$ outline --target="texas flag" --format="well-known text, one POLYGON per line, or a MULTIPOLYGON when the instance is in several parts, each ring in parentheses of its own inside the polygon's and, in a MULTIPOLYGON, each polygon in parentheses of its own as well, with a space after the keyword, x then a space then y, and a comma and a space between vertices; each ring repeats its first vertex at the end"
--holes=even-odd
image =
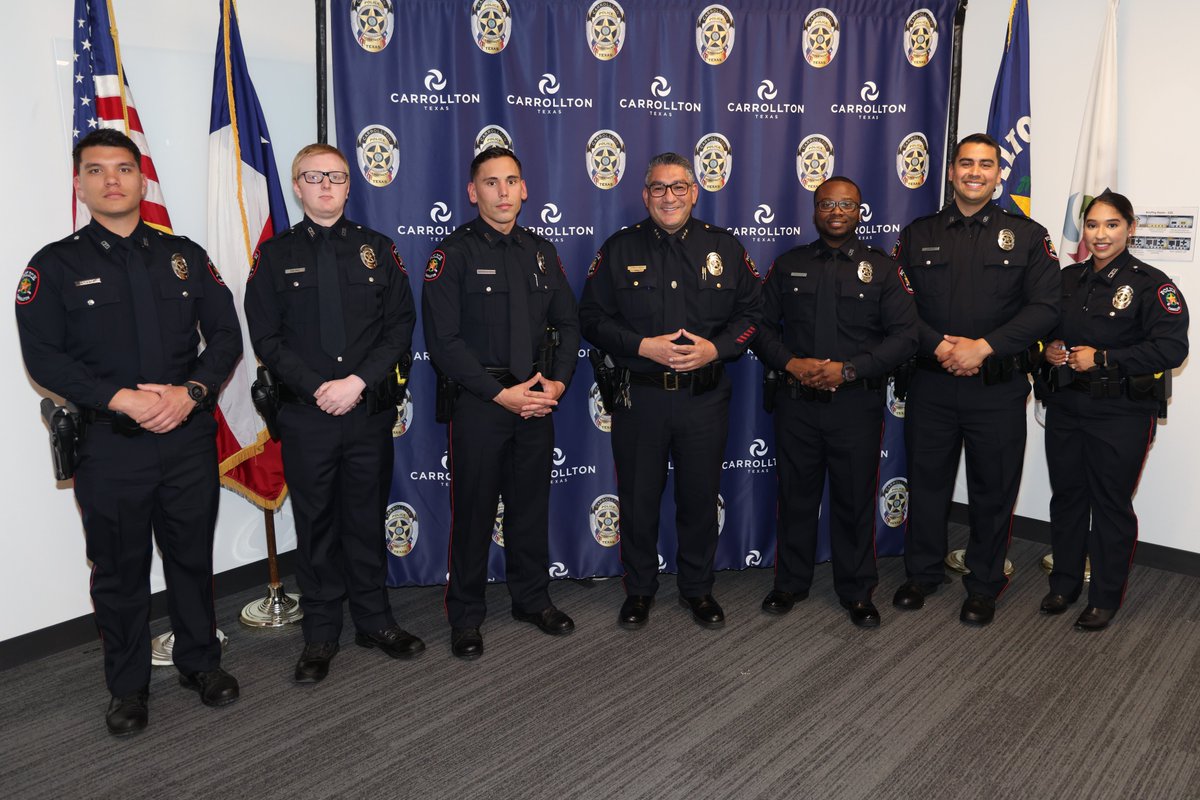
POLYGON ((257 245, 289 225, 267 127, 247 69, 232 0, 221 0, 222 20, 217 44, 209 143, 208 248, 234 298, 243 334, 244 354, 220 397, 218 409, 218 452, 222 484, 265 509, 276 509, 286 495, 279 445, 268 437, 263 421, 251 404, 250 389, 258 368, 243 312, 244 291, 257 245))

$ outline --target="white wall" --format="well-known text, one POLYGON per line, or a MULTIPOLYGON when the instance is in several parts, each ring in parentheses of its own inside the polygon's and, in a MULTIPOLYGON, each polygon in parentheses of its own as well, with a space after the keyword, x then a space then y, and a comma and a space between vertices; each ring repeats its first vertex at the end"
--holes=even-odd
MULTIPOLYGON (((0 371, 10 388, 0 396, 8 443, 0 462, 0 491, 7 516, 0 561, 0 641, 91 612, 82 530, 70 487, 54 485, 44 429, 37 415, 38 394, 24 373, 12 315, 0 320, 0 371)), ((69 67, 56 65, 56 56, 70 61, 73 3, 10 3, 8 41, 0 53, 0 66, 9 78, 9 122, 1 128, 8 190, 0 193, 0 216, 7 221, 3 256, 12 287, 33 252, 71 229, 69 143, 64 97, 69 67)), ((177 232, 205 243, 207 137, 218 14, 218 0, 114 0, 124 59, 177 232)), ((1187 37, 1200 26, 1200 7, 1183 0, 1124 0, 1120 11, 1121 127, 1120 188, 1138 205, 1200 205, 1200 164, 1189 157, 1191 134, 1200 124, 1193 98, 1200 73, 1200 52, 1187 37)), ((1033 213, 1058 238, 1084 97, 1107 0, 1032 0, 1031 22, 1035 145, 1033 213)), ((281 174, 287 174, 294 150, 315 138, 314 29, 312 3, 289 0, 240 0, 239 11, 248 63, 272 132, 281 174)), ((1185 456, 1200 445, 1200 376, 1187 367, 1178 374, 1170 422, 1162 427, 1138 495, 1143 541, 1200 552, 1189 531, 1200 512, 1200 487, 1185 456)), ((966 29, 960 133, 984 129, 1010 0, 971 0, 966 29)), ((265 557, 260 511, 231 493, 223 492, 215 551, 218 572, 265 557)), ((1033 419, 1019 514, 1044 520, 1049 496, 1040 430, 1033 419)), ((1191 263, 1167 267, 1193 302, 1200 305, 1200 282, 1191 263)), ((276 521, 281 551, 294 547, 294 531, 287 505, 276 521)), ((162 589, 161 574, 156 570, 152 588, 162 589)))

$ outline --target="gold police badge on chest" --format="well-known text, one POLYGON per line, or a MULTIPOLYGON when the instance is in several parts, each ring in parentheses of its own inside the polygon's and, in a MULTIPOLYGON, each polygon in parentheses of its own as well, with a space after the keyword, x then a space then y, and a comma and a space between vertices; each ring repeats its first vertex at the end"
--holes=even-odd
POLYGON ((859 263, 857 270, 857 276, 860 281, 865 284, 869 284, 872 280, 873 276, 873 267, 868 261, 864 260, 859 263))
POLYGON ((179 253, 174 253, 171 258, 171 264, 173 271, 177 278, 183 281, 187 281, 189 274, 189 269, 185 258, 179 253))
POLYGON ((375 252, 371 246, 365 244, 360 247, 360 258, 362 262, 367 269, 373 270, 377 268, 378 264, 375 252))
POLYGON ((705 266, 708 273, 716 278, 723 273, 723 262, 721 256, 716 252, 709 252, 706 257, 706 262, 705 266))
POLYGON ((1123 310, 1127 308, 1131 305, 1134 294, 1132 287, 1128 285, 1123 285, 1118 288, 1114 294, 1112 300, 1113 307, 1118 310, 1123 310))
POLYGON ((997 243, 1000 248, 1005 251, 1011 251, 1015 247, 1016 239, 1013 231, 1007 228, 1000 231, 997 238, 997 243))

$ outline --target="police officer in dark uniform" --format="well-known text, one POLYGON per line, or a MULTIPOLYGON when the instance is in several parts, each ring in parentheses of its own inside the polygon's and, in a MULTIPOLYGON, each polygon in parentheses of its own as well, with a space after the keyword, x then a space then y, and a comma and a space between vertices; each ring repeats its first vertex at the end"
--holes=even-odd
POLYGON ((1024 353, 1057 324, 1060 281, 1057 257, 1045 228, 1028 218, 1008 215, 990 200, 1000 178, 1000 147, 985 134, 972 134, 958 143, 949 170, 955 200, 936 214, 915 220, 901 232, 895 255, 913 285, 919 320, 917 361, 906 404, 905 434, 909 468, 910 510, 905 541, 906 582, 894 593, 895 607, 914 610, 946 580, 943 565, 947 549, 947 524, 960 454, 965 444, 970 533, 963 581, 968 594, 959 618, 968 624, 986 625, 994 618, 995 602, 1008 584, 1004 566, 1014 506, 1020 482, 1026 438, 1026 399, 1030 389, 1024 353))
POLYGON ((728 432, 731 385, 723 363, 739 358, 756 332, 761 314, 761 280, 747 252, 731 233, 690 216, 700 191, 688 159, 667 152, 650 160, 642 196, 650 217, 609 237, 593 261, 579 309, 584 336, 630 373, 626 396, 612 410, 612 440, 620 508, 620 549, 626 594, 617 622, 628 629, 645 626, 657 587, 659 510, 670 458, 674 466, 680 602, 702 627, 723 626, 725 613, 712 595, 713 564, 718 534, 717 508, 722 459, 728 432))
POLYGON ((917 342, 916 311, 905 276, 884 252, 860 243, 855 235, 861 200, 860 188, 848 178, 837 176, 824 181, 814 192, 814 224, 821 238, 785 253, 774 262, 764 284, 762 329, 751 347, 766 367, 782 376, 775 389, 775 421, 779 482, 778 526, 775 584, 762 603, 763 611, 782 615, 808 596, 813 576, 819 511, 826 470, 830 477, 830 530, 835 591, 857 627, 878 627, 881 618, 870 597, 878 581, 875 559, 874 514, 886 388, 889 372, 913 355, 917 342))
POLYGON ((112 699, 105 720, 112 735, 134 734, 147 726, 151 660, 149 627, 152 530, 162 555, 174 641, 173 656, 183 686, 197 690, 206 706, 226 705, 239 697, 238 681, 220 668, 221 647, 217 639, 212 586, 212 552, 219 488, 213 407, 216 395, 241 353, 241 336, 232 297, 202 248, 184 238, 155 230, 140 219, 139 206, 147 188, 137 146, 121 132, 102 128, 80 139, 73 152, 76 195, 91 213, 92 221, 76 233, 39 251, 22 275, 16 294, 16 313, 24 361, 33 380, 78 406, 85 431, 79 445, 75 492, 82 516, 92 574, 91 594, 103 644, 106 680, 112 699), (206 347, 197 356, 201 333, 206 347))
POLYGON ((404 265, 387 237, 347 220, 343 214, 349 191, 349 168, 343 153, 327 144, 302 147, 292 163, 293 188, 303 207, 304 220, 260 246, 247 287, 245 307, 252 342, 259 357, 278 382, 282 404, 278 417, 283 465, 290 492, 297 531, 296 578, 302 593, 304 648, 294 671, 297 683, 314 683, 323 680, 339 647, 344 599, 348 599, 359 647, 378 648, 393 658, 412 658, 424 650, 424 642, 396 625, 386 587, 385 517, 394 459, 391 431, 398 412, 391 392, 398 363, 409 350, 416 313, 404 265))
POLYGON ((475 659, 484 652, 480 628, 486 613, 487 560, 499 498, 504 502, 503 523, 506 579, 512 600, 512 616, 554 636, 574 631, 572 618, 552 605, 549 594, 548 512, 554 429, 550 415, 573 375, 579 343, 576 303, 553 244, 515 223, 527 192, 519 161, 509 149, 491 146, 473 159, 467 193, 480 216, 449 235, 428 259, 422 302, 426 343, 444 393, 457 390, 449 425, 452 526, 445 599, 454 656, 475 659))
POLYGON ((1167 379, 1187 356, 1189 315, 1182 294, 1166 274, 1136 258, 1125 249, 1138 224, 1131 204, 1125 196, 1105 190, 1085 209, 1083 239, 1093 257, 1063 270, 1062 318, 1046 351, 1048 385, 1046 425, 1046 451, 1052 494, 1050 514, 1054 566, 1040 611, 1053 615, 1064 613, 1082 591, 1086 559, 1090 556, 1091 576, 1087 605, 1074 624, 1080 630, 1101 630, 1109 624, 1123 601, 1138 529, 1132 498, 1160 416, 1165 416, 1167 379))

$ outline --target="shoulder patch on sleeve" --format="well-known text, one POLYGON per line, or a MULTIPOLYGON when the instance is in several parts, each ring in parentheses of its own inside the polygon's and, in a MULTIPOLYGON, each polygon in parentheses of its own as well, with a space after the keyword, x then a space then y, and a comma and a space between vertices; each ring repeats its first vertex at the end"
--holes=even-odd
POLYGON ((591 263, 587 272, 587 278, 592 278, 597 272, 602 259, 603 251, 597 251, 597 252, 591 263))
POLYGON ((250 268, 247 278, 247 283, 255 277, 259 264, 261 256, 261 249, 256 248, 252 256, 250 268))
POLYGON ((225 282, 211 260, 212 259, 207 259, 207 267, 210 274, 218 285, 225 286, 225 282))
POLYGON ((891 252, 891 257, 893 260, 897 260, 899 256, 901 248, 900 240, 898 239, 895 243, 891 252))
POLYGON ((1048 233, 1044 238, 1044 246, 1047 253, 1050 257, 1057 261, 1059 258, 1051 237, 1048 233))
POLYGON ((32 302, 36 296, 40 282, 40 274, 34 267, 30 266, 23 271, 16 291, 15 300, 18 305, 24 305, 32 302))
POLYGON ((446 257, 444 252, 440 250, 435 250, 431 255, 427 264, 424 275, 424 280, 428 282, 436 280, 440 276, 443 269, 446 257))
POLYGON ((757 280, 762 281, 763 279, 758 270, 753 260, 747 251, 743 251, 744 262, 749 271, 757 280))
POLYGON ((1158 299, 1164 310, 1171 314, 1178 314, 1182 313, 1183 307, 1181 297, 1179 292, 1173 284, 1168 283, 1161 286, 1158 290, 1158 299))
POLYGON ((394 260, 401 273, 407 276, 407 271, 403 261, 394 244, 392 244, 390 249, 394 260))
POLYGON ((910 295, 915 295, 910 281, 902 265, 897 265, 897 274, 903 289, 910 295))

